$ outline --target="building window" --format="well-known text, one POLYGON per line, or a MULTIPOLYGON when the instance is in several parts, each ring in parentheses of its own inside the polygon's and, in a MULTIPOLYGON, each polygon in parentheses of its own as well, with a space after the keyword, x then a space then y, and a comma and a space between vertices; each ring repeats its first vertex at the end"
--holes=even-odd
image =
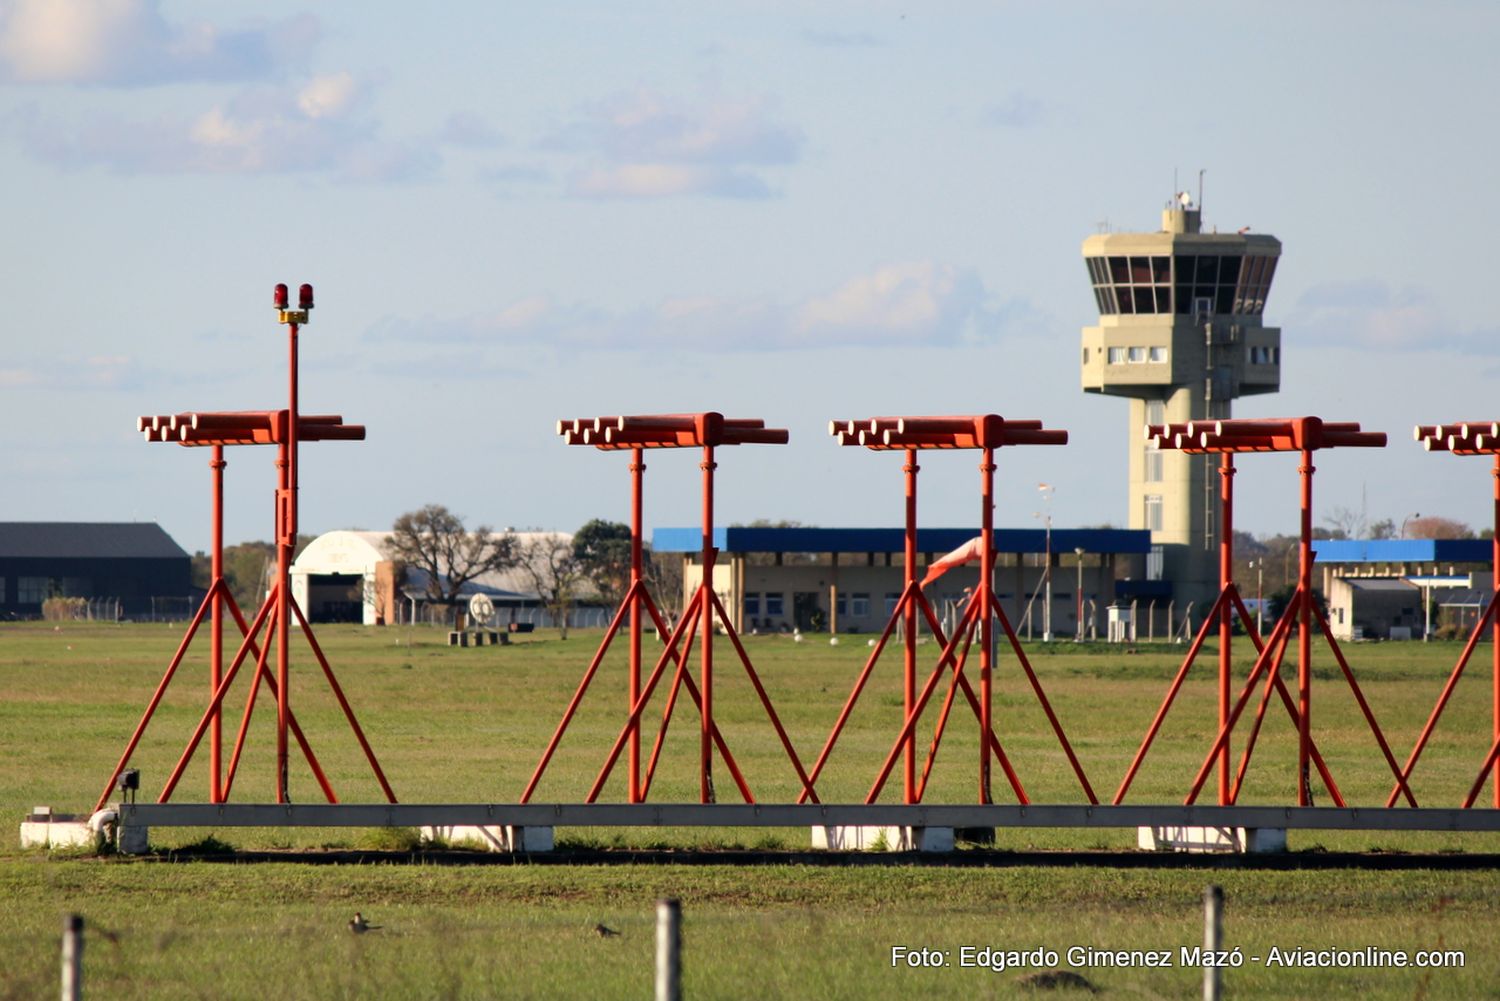
POLYGON ((759 616, 761 613, 761 595, 758 591, 751 593, 746 593, 744 597, 744 614, 751 616, 759 616))
POLYGON ((1145 446, 1143 474, 1143 478, 1146 482, 1157 483, 1163 481, 1163 452, 1152 443, 1145 446))
POLYGON ((1131 363, 1142 363, 1146 361, 1147 353, 1147 349, 1143 346, 1133 346, 1128 348, 1128 361, 1131 363))
POLYGON ((24 605, 41 605, 48 596, 48 579, 44 577, 28 577, 24 576, 17 579, 17 603, 24 605))
POLYGON ((1114 256, 1106 258, 1087 258, 1086 263, 1100 315, 1125 314, 1170 314, 1173 310, 1172 259, 1165 255, 1153 256, 1114 256))
POLYGON ((1120 347, 1109 347, 1107 357, 1108 363, 1112 365, 1121 364, 1125 362, 1125 349, 1120 347))
POLYGON ((1168 360, 1168 352, 1166 346, 1151 346, 1149 349, 1149 361, 1153 363, 1166 363, 1168 360))
POLYGON ((885 614, 888 616, 892 615, 900 598, 900 592, 887 592, 885 595, 885 614))
POLYGON ((0 606, 6 603, 6 578, 0 575, 0 606))
POLYGON ((782 617, 784 614, 784 596, 782 593, 770 592, 765 594, 765 615, 769 617, 782 617))
POLYGON ((1143 519, 1145 529, 1152 531, 1162 531, 1163 525, 1162 496, 1157 494, 1148 494, 1143 497, 1144 504, 1143 519))
POLYGON ((870 595, 867 593, 853 593, 851 600, 851 616, 858 618, 863 618, 868 617, 870 609, 870 595))

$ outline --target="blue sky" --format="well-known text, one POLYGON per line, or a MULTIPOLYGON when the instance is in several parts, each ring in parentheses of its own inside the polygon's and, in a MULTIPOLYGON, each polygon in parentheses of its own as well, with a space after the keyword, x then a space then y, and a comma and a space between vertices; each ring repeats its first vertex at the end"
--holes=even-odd
MULTIPOLYGON (((786 517, 817 525, 897 524, 901 514, 899 460, 833 446, 827 419, 878 414, 996 412, 1069 429, 1071 445, 1001 454, 998 523, 1035 526, 1040 481, 1052 483, 1057 524, 1125 523, 1125 402, 1079 391, 1079 329, 1095 320, 1079 243, 1101 226, 1153 230, 1174 185, 1203 189, 1207 224, 1276 234, 1285 246, 1266 320, 1283 328, 1283 392, 1238 402, 1236 416, 1319 414, 1391 433, 1387 450, 1320 455, 1317 503, 1400 520, 1418 511, 1488 525, 1491 481, 1485 460, 1423 454, 1410 440, 1413 423, 1500 417, 1493 390, 1500 367, 1488 236, 1500 214, 1494 175, 1499 6, 1480 2, 1214 5, 1174 3, 636 3, 398 5, 343 2, 187 4, 148 0, 0 0, 0 169, 5 181, 0 451, 8 469, 0 519, 158 520, 189 550, 208 545, 207 454, 139 441, 135 415, 191 409, 269 409, 284 406, 284 336, 269 305, 275 282, 314 282, 320 303, 303 339, 303 407, 368 425, 368 441, 307 446, 302 458, 303 530, 386 527, 402 511, 437 501, 480 523, 570 530, 592 517, 624 518, 628 499, 624 457, 564 446, 551 432, 557 417, 714 409, 791 428, 791 446, 726 449, 720 460, 720 521, 786 517)), ((1260 456, 1241 463, 1237 524, 1256 533, 1294 530, 1295 460, 1260 456)), ((270 538, 274 473, 267 449, 230 453, 227 537, 270 538)), ((959 526, 979 520, 973 456, 953 453, 925 460, 922 523, 959 526)), ((698 517, 696 456, 653 455, 646 504, 649 524, 690 524, 698 517)))

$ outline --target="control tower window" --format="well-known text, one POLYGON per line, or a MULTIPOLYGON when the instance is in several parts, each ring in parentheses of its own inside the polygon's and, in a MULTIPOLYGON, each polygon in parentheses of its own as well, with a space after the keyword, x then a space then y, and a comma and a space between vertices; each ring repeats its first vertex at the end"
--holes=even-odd
POLYGON ((1096 304, 1101 315, 1158 314, 1172 313, 1171 257, 1159 256, 1118 256, 1087 258, 1086 262, 1096 298, 1096 304))
POLYGON ((1198 312, 1197 300, 1209 300, 1215 314, 1260 315, 1263 311, 1267 294, 1275 268, 1276 258, 1263 255, 1178 255, 1175 259, 1175 311, 1186 316, 1198 312))
POLYGON ((1144 527, 1151 531, 1162 531, 1163 524, 1162 496, 1157 494, 1148 494, 1143 497, 1143 513, 1144 527))

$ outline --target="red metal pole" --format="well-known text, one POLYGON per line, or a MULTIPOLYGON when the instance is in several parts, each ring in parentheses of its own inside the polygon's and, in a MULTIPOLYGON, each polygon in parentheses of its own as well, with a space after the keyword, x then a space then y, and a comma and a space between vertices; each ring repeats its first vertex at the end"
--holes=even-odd
MULTIPOLYGON (((809 774, 811 781, 815 782, 820 774, 833 747, 852 713, 853 709, 867 682, 908 602, 912 600, 912 585, 909 583, 892 615, 888 620, 880 637, 876 642, 847 699, 822 749, 809 774)), ((797 802, 806 802, 805 790, 797 802)), ((906 711, 909 718, 910 707, 906 711)))
POLYGON ((1299 471, 1301 478, 1301 534, 1299 548, 1299 576, 1297 592, 1302 602, 1299 611, 1298 659, 1299 725, 1297 772, 1299 806, 1311 805, 1309 763, 1311 740, 1310 712, 1311 708, 1311 654, 1312 550, 1311 545, 1312 523, 1312 478, 1314 471, 1311 448, 1301 449, 1302 461, 1299 471))
MULTIPOLYGON (((1225 599, 1225 595, 1221 593, 1213 609, 1203 620, 1190 648, 1170 686, 1155 716, 1112 801, 1116 805, 1121 803, 1152 744, 1185 679, 1205 641, 1214 617, 1214 612, 1225 599)), ((1220 717, 1220 730, 1224 727, 1227 717, 1220 717)))
POLYGON ((211 588, 210 592, 201 603, 163 677, 156 689, 114 770, 108 779, 94 809, 102 809, 114 788, 114 784, 127 765, 162 699, 210 605, 217 593, 211 588))
POLYGON ((708 598, 717 608, 721 619, 725 624, 726 635, 739 658, 748 678, 801 781, 803 785, 803 792, 815 803, 820 802, 811 782, 769 697, 726 611, 716 593, 710 591, 708 598))
POLYGON ((304 635, 348 723, 388 801, 394 804, 397 800, 369 743, 333 671, 317 640, 309 622, 296 602, 292 601, 290 606, 301 626, 304 635))
POLYGON ((716 552, 713 543, 714 485, 714 449, 712 445, 704 445, 700 467, 702 474, 702 585, 705 594, 700 608, 702 637, 700 649, 700 686, 702 698, 702 709, 700 723, 700 802, 709 803, 715 801, 711 776, 713 715, 712 640, 714 624, 714 602, 708 599, 714 587, 713 573, 716 552))
MULTIPOLYGON (((1500 746, 1500 611, 1496 611, 1496 601, 1500 599, 1500 455, 1497 455, 1493 471, 1494 483, 1494 539, 1492 543, 1492 598, 1490 606, 1492 622, 1492 712, 1494 742, 1500 746)), ((1495 808, 1500 808, 1500 762, 1495 762, 1493 776, 1494 783, 1493 792, 1495 808)))
MULTIPOLYGON (((642 580, 643 562, 643 494, 644 450, 638 447, 633 449, 630 467, 632 487, 630 622, 630 642, 628 675, 627 710, 635 705, 640 692, 642 658, 641 641, 640 589, 644 587, 642 580)), ((638 718, 631 731, 629 743, 628 803, 642 802, 640 763, 640 724, 638 718)))
POLYGON ((981 607, 978 592, 967 603, 954 632, 948 639, 935 668, 919 693, 912 712, 907 715, 897 739, 884 760, 880 771, 867 796, 866 803, 874 803, 895 767, 905 743, 912 735, 920 714, 925 708, 937 686, 944 670, 954 663, 957 649, 963 639, 971 621, 978 613, 981 607))
MULTIPOLYGON (((209 465, 212 472, 212 530, 211 575, 213 590, 210 597, 213 602, 211 613, 210 698, 217 690, 222 677, 223 640, 222 625, 222 584, 224 577, 223 554, 223 471, 226 465, 222 445, 214 445, 209 465)), ((224 799, 222 779, 222 705, 214 714, 210 734, 210 766, 209 789, 211 803, 221 803, 224 799)))
POLYGON ((988 736, 992 731, 992 702, 993 626, 994 609, 992 584, 994 571, 993 516, 994 511, 993 482, 995 467, 993 446, 983 448, 981 467, 981 531, 982 545, 979 592, 980 608, 980 723, 979 802, 985 805, 992 802, 990 774, 991 755, 988 736))
MULTIPOLYGON (((625 600, 614 614, 601 643, 583 676, 533 774, 519 800, 522 804, 528 802, 549 763, 601 664, 612 640, 616 634, 627 606, 640 584, 633 584, 625 600)), ((631 732, 639 734, 638 722, 631 732)))
POLYGON ((700 585, 685 608, 682 618, 672 631, 660 657, 644 683, 642 692, 624 726, 614 741, 605 762, 588 794, 587 801, 592 803, 603 787, 620 755, 627 744, 631 726, 637 723, 644 708, 659 682, 669 660, 677 662, 674 654, 688 626, 697 626, 695 616, 699 615, 698 605, 704 598, 704 589, 700 585))
MULTIPOLYGON (((1233 477, 1235 473, 1233 453, 1224 452, 1220 464, 1222 510, 1220 548, 1219 657, 1218 714, 1220 729, 1227 724, 1231 701, 1232 660, 1231 653, 1233 610, 1230 602, 1221 597, 1234 589, 1232 548, 1233 526, 1233 477)), ((1226 737, 1221 753, 1218 789, 1220 805, 1229 805, 1231 756, 1230 740, 1226 737)))
POLYGON ((987 588, 991 596, 991 607, 996 610, 996 618, 1001 625, 1031 687, 1083 791, 1091 804, 1097 804, 1098 800, 1074 751, 1026 655, 1018 637, 1008 619, 995 601, 992 588, 987 588))
MULTIPOLYGON (((917 527, 917 476, 919 469, 916 448, 910 448, 906 450, 905 477, 905 597, 909 598, 916 589, 917 527)), ((905 715, 909 716, 913 708, 916 692, 917 631, 918 621, 915 602, 907 599, 904 620, 906 634, 903 667, 903 706, 905 715)), ((904 802, 909 804, 918 802, 916 786, 915 763, 916 742, 914 730, 906 742, 904 768, 904 802)))
MULTIPOLYGON (((166 802, 210 725, 213 712, 221 707, 222 701, 245 659, 246 652, 254 645, 253 640, 267 619, 274 614, 274 594, 262 606, 239 648, 210 704, 197 725, 180 759, 162 792, 159 802, 166 802)), ((264 666, 266 653, 270 650, 268 645, 261 654, 256 668, 258 677, 264 666)), ((234 755, 229 768, 231 777, 234 769, 234 755)))

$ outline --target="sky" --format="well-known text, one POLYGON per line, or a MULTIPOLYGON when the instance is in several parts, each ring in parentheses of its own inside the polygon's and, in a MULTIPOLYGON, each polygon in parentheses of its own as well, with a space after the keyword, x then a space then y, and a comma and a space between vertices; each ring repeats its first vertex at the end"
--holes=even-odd
MULTIPOLYGON (((1004 449, 997 460, 997 525, 1125 525, 1127 401, 1080 391, 1080 332, 1097 320, 1079 245, 1100 228, 1153 231, 1175 189, 1202 186, 1205 226, 1275 234, 1284 249, 1264 321, 1282 329, 1282 392, 1237 401, 1235 416, 1319 415, 1390 433, 1389 448, 1321 452, 1315 499, 1321 520, 1337 507, 1398 523, 1418 513, 1490 525, 1493 486, 1486 460, 1424 453, 1412 440, 1413 423, 1500 418, 1493 397, 1500 361, 1488 251, 1500 207, 1494 176, 1500 6, 1479 0, 1305 4, 776 2, 544 4, 113 0, 0 0, 0 176, 4 180, 0 331, 0 520, 157 521, 189 551, 210 545, 208 451, 141 441, 136 416, 187 410, 277 409, 286 405, 286 336, 270 305, 275 282, 315 284, 318 304, 301 337, 301 408, 367 425, 367 441, 308 444, 301 453, 301 529, 385 529, 401 512, 439 502, 479 525, 571 531, 589 519, 628 517, 627 456, 564 445, 553 430, 559 417, 714 410, 790 429, 791 444, 721 449, 716 500, 720 523, 783 518, 820 526, 899 525, 903 513, 900 458, 835 446, 827 421, 880 414, 997 413, 1069 430, 1067 447, 1004 449)), ((1296 530, 1296 459, 1257 455, 1239 463, 1236 526, 1260 534, 1296 530)), ((275 473, 270 449, 231 449, 226 477, 226 541, 271 538, 275 473)), ((945 452, 923 458, 921 523, 958 528, 980 520, 975 455, 945 452)), ((699 516, 697 455, 673 450, 648 456, 647 525, 693 525, 699 516)))

